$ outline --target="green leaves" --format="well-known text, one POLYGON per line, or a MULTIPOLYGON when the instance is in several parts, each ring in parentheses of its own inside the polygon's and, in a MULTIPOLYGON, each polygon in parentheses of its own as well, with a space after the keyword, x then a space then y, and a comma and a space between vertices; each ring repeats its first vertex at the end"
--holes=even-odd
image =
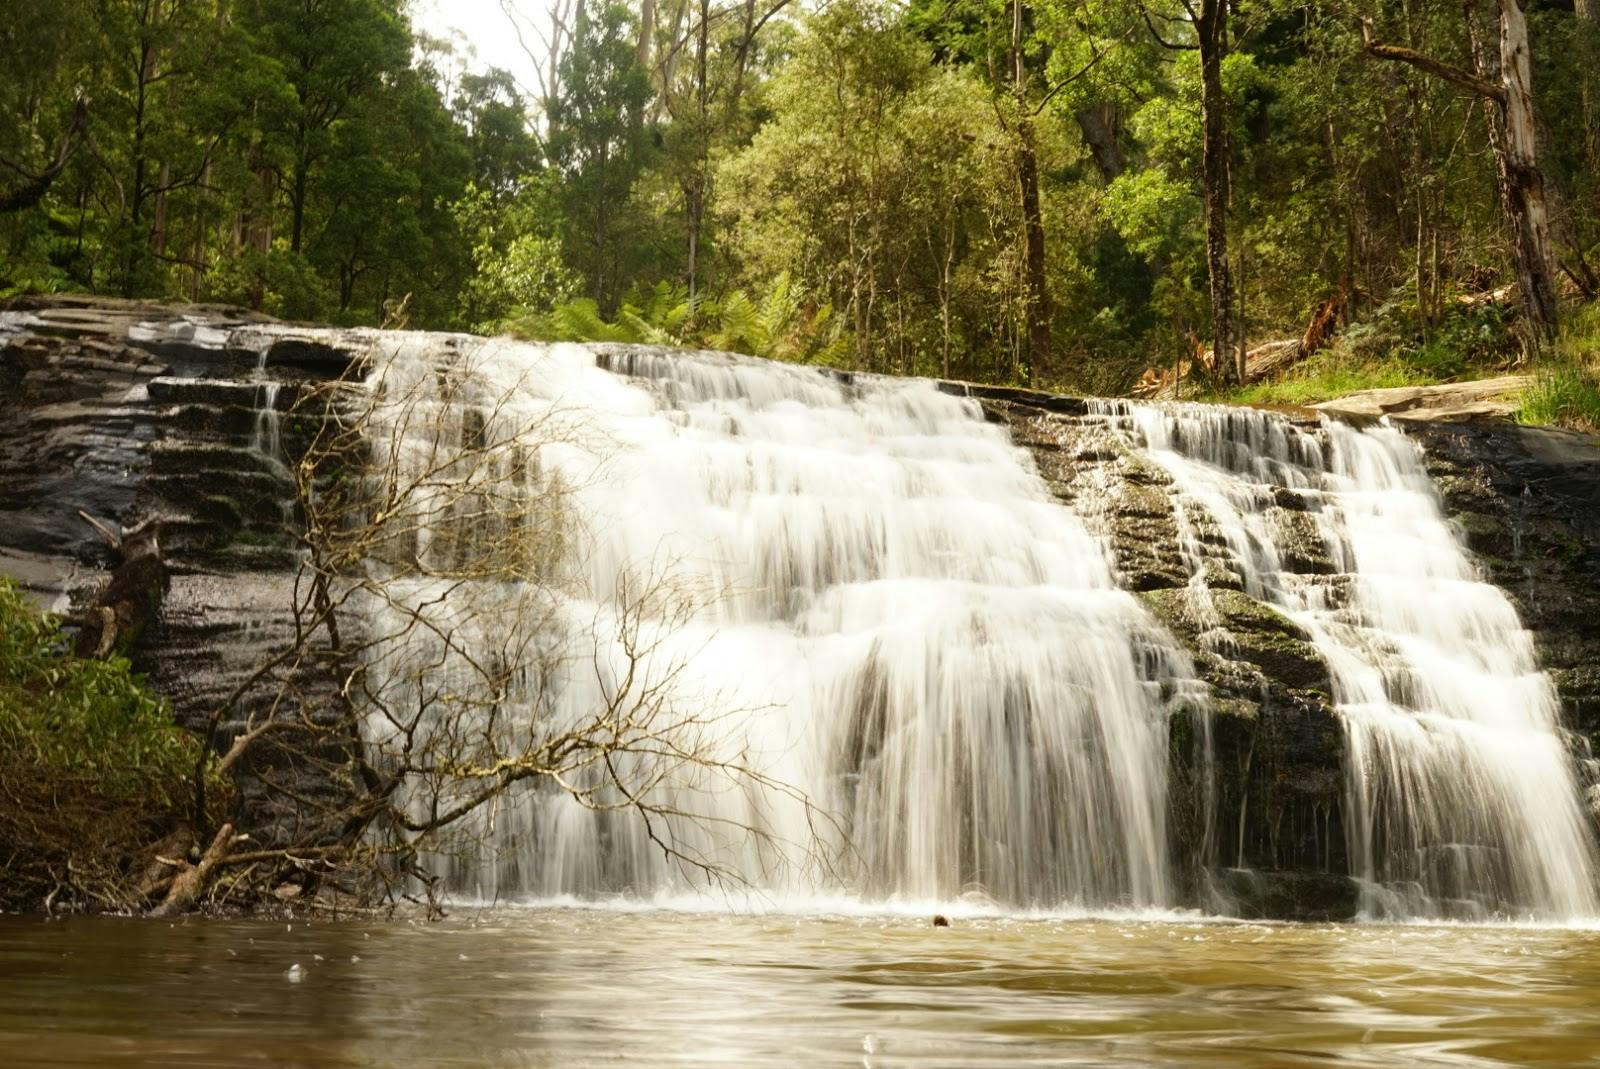
POLYGON ((665 281, 632 291, 613 320, 604 319, 592 298, 580 298, 558 305, 547 314, 522 317, 511 325, 514 333, 534 340, 652 344, 706 348, 784 360, 839 365, 848 355, 849 343, 829 305, 817 306, 802 300, 786 274, 781 274, 757 300, 736 289, 719 297, 702 297, 691 303, 686 288, 665 281))
POLYGON ((94 791, 134 803, 176 807, 184 803, 199 751, 199 743, 172 722, 167 706, 146 690, 125 659, 76 659, 68 651, 70 645, 55 620, 35 610, 11 581, 0 576, 0 765, 36 765, 36 776, 84 777, 92 782, 94 791))

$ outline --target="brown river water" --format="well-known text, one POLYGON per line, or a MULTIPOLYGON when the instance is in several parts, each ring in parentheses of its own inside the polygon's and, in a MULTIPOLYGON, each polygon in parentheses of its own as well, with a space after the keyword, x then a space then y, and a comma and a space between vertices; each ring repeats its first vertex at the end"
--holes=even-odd
POLYGON ((956 917, 950 928, 932 928, 925 916, 796 916, 555 908, 462 913, 439 923, 0 918, 0 1067, 66 1066, 501 1067, 583 1066, 984 1067, 1600 1066, 1600 932, 1506 927, 1269 925, 1172 919, 1059 920, 956 917))

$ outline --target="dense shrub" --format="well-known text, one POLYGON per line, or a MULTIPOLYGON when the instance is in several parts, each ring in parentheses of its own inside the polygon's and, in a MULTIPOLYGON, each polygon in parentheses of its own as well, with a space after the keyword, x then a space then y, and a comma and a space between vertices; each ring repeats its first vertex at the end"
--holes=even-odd
POLYGON ((0 577, 0 908, 38 908, 44 905, 113 908, 130 905, 129 897, 154 844, 180 827, 187 817, 200 743, 173 723, 167 709, 119 657, 104 661, 75 658, 57 620, 38 611, 10 581, 0 577))

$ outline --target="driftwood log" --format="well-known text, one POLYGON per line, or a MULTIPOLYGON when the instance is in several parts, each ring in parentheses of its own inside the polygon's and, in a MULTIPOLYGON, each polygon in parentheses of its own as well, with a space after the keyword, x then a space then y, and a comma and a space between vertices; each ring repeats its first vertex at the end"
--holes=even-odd
POLYGON ((197 862, 191 864, 186 859, 176 858, 161 859, 175 869, 176 873, 162 901, 148 914, 152 917, 168 917, 187 912, 193 907, 220 863, 224 861, 235 846, 249 839, 247 835, 236 835, 232 824, 224 824, 218 831, 210 844, 197 862))
POLYGON ((80 512, 80 516, 100 533, 117 556, 119 561, 106 587, 78 618, 79 627, 74 648, 76 656, 87 658, 105 658, 115 652, 125 652, 136 642, 159 611, 170 582, 159 544, 160 520, 154 518, 116 533, 105 524, 86 513, 80 512))

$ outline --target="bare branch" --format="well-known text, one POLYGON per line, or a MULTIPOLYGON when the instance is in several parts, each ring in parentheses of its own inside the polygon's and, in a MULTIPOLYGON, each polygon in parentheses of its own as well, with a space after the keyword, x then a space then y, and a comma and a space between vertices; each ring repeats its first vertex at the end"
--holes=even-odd
POLYGON ((1375 41, 1370 20, 1361 20, 1361 31, 1364 51, 1376 58, 1403 63, 1440 78, 1472 94, 1503 104, 1507 96, 1502 86, 1485 80, 1469 71, 1446 63, 1410 48, 1375 41))

